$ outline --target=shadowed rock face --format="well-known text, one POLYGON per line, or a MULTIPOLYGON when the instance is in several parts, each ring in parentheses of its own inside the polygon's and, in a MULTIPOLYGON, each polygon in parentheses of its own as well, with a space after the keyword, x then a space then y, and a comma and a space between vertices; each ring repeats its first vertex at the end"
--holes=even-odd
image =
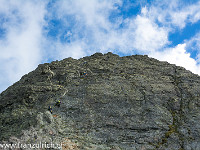
POLYGON ((39 65, 37 69, 22 77, 21 80, 10 87, 0 95, 0 143, 36 143, 41 141, 49 143, 63 143, 63 149, 89 149, 116 150, 120 149, 133 150, 151 150, 155 149, 166 150, 200 150, 200 77, 180 67, 145 56, 138 55, 123 57, 109 53, 105 54, 97 53, 89 57, 85 57, 78 60, 70 58, 59 61, 39 65), (62 101, 60 107, 54 105, 58 100, 62 101), (50 105, 52 108, 52 114, 47 110, 50 105), (86 71, 87 75, 81 73, 86 71))

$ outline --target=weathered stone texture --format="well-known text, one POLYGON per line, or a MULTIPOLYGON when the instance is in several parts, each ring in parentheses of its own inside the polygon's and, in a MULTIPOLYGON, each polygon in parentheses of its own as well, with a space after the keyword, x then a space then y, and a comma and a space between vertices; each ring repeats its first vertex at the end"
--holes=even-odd
POLYGON ((123 57, 110 53, 105 54, 97 53, 89 57, 85 57, 78 60, 70 58, 59 61, 39 65, 37 69, 22 77, 21 80, 10 87, 0 95, 0 141, 5 142, 16 142, 33 143, 43 141, 58 143, 65 143, 64 149, 76 149, 129 150, 200 150, 200 77, 180 67, 145 56, 137 55, 123 57), (59 100, 62 102, 60 108, 54 105, 59 100), (48 111, 48 106, 52 106, 53 114, 48 111), (79 75, 85 71, 88 75, 79 75))

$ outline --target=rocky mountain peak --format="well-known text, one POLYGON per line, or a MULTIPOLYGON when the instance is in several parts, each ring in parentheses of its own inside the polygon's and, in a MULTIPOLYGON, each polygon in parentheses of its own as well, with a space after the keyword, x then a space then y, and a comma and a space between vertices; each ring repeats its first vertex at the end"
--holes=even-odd
POLYGON ((0 94, 0 143, 38 143, 41 141, 48 143, 62 143, 62 149, 87 149, 118 150, 122 149, 133 150, 142 149, 155 150, 153 149, 166 150, 176 149, 179 150, 198 150, 200 146, 200 77, 180 67, 165 62, 161 62, 146 55, 136 55, 121 57, 110 52, 106 54, 98 53, 85 57, 79 59, 67 58, 60 61, 54 61, 50 63, 41 64, 33 71, 28 74, 23 76, 20 80, 0 94))

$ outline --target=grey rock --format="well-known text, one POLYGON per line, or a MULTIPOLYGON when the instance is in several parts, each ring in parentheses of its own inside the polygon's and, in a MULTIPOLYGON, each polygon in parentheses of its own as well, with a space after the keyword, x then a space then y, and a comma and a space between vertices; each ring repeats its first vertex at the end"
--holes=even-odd
MULTIPOLYGON (((39 65, 35 70, 24 76, 16 83, 0 94, 0 143, 38 143, 42 141, 48 143, 63 144, 62 149, 121 150, 152 150, 156 149, 161 150, 200 150, 200 77, 180 67, 145 56, 137 55, 123 57, 110 53, 105 54, 97 53, 91 56, 78 59, 69 58, 59 61, 39 65), (55 105, 58 100, 62 101, 60 107, 55 105), (50 105, 52 108, 52 114, 47 110, 50 105), (86 72, 88 75, 81 75, 81 72, 86 72)), ((57 146, 50 149, 59 149, 57 146)))

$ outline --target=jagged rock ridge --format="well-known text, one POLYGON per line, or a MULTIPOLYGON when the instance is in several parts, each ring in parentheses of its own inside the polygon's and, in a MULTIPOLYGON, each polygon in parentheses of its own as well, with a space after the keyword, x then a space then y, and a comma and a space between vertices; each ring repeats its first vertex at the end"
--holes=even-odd
POLYGON ((21 80, 10 87, 0 95, 0 141, 5 142, 20 143, 35 143, 41 141, 66 144, 64 149, 111 149, 116 150, 121 149, 134 150, 138 149, 149 150, 153 149, 168 150, 174 149, 179 150, 199 150, 200 148, 200 84, 200 77, 180 67, 156 60, 147 56, 137 55, 123 57, 110 53, 105 54, 95 53, 94 55, 76 60, 71 58, 39 65, 37 69, 22 77, 21 80), (60 108, 54 105, 59 100, 62 102, 60 108), (52 108, 52 114, 47 110, 50 105, 52 108), (81 72, 86 72, 88 75, 80 75, 81 72))

